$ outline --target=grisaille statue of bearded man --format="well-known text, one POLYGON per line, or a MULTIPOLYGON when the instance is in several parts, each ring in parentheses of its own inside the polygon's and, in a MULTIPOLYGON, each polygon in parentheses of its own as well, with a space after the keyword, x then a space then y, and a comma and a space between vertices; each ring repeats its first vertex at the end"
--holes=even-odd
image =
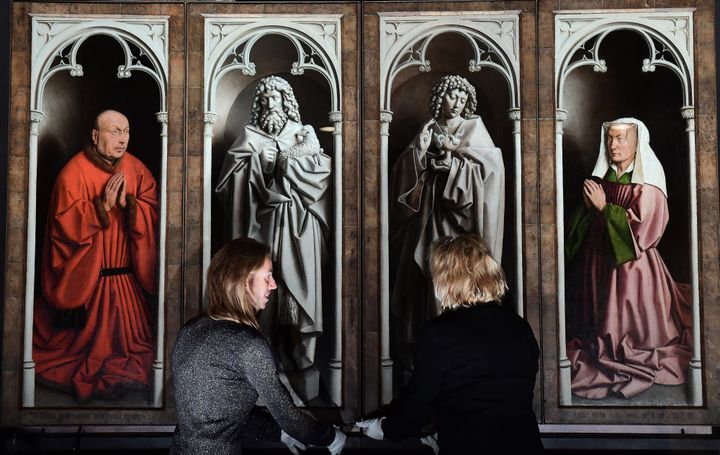
POLYGON ((323 283, 323 271, 327 258, 328 221, 330 213, 331 158, 323 152, 313 127, 301 123, 298 104, 292 88, 286 80, 276 76, 262 78, 255 92, 251 119, 227 153, 216 188, 225 208, 231 227, 232 238, 250 237, 270 245, 275 274, 278 283, 277 321, 265 323, 275 345, 284 372, 301 400, 311 400, 319 395, 319 374, 315 364, 316 341, 323 331, 323 283))
POLYGON ((500 149, 495 146, 481 118, 474 114, 477 107, 476 91, 467 79, 457 75, 449 75, 441 78, 432 88, 429 108, 432 118, 424 124, 417 135, 399 157, 392 170, 390 192, 397 222, 391 245, 393 266, 396 271, 392 290, 391 305, 398 322, 399 347, 397 353, 401 360, 408 360, 419 329, 424 321, 439 314, 440 306, 434 296, 427 264, 427 259, 431 243, 439 237, 473 233, 482 235, 497 261, 501 262, 504 220, 504 193, 505 179, 503 158, 500 149))

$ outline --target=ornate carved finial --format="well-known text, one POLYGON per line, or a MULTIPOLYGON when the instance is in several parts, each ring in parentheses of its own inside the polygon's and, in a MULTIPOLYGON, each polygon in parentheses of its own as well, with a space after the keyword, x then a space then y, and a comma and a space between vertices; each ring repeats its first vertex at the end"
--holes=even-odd
POLYGON ((249 62, 244 66, 242 67, 241 71, 243 75, 250 76, 254 76, 256 73, 256 67, 254 63, 253 62, 249 62))
POLYGON ((84 74, 83 70, 83 66, 79 64, 74 65, 70 70, 70 75, 73 77, 82 77, 84 74))
POLYGON ((653 63, 652 65, 650 59, 645 58, 647 59, 643 59, 642 71, 645 72, 654 72, 656 68, 656 67, 653 63))
POLYGON ((300 75, 304 74, 304 69, 301 67, 299 62, 293 62, 290 72, 293 75, 300 75))
POLYGON ((121 79, 124 78, 130 78, 131 76, 131 71, 124 65, 119 65, 118 70, 117 77, 121 79))
POLYGON ((478 62, 474 59, 469 60, 468 69, 471 72, 479 72, 482 68, 482 64, 478 62))

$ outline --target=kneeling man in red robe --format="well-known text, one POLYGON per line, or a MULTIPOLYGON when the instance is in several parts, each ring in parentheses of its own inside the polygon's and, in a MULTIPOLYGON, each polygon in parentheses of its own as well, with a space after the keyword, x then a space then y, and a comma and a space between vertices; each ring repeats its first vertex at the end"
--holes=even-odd
POLYGON ((155 179, 145 165, 126 150, 130 135, 128 118, 116 111, 109 110, 98 114, 92 134, 92 147, 73 156, 58 175, 51 195, 41 269, 42 294, 35 302, 33 352, 37 375, 40 381, 73 394, 81 403, 96 398, 114 399, 128 390, 146 389, 149 385, 149 373, 154 355, 148 296, 156 294, 158 196, 155 179), (72 323, 67 323, 68 314, 74 314, 72 323))

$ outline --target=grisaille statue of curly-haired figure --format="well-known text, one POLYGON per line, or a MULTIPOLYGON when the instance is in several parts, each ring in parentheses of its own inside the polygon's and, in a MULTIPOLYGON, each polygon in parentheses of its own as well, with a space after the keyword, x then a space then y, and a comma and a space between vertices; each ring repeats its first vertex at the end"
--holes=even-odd
POLYGON ((250 237, 270 245, 275 274, 278 283, 277 322, 272 324, 272 338, 283 369, 298 396, 306 401, 317 397, 319 392, 319 375, 315 362, 317 337, 323 333, 323 270, 328 255, 327 242, 330 207, 331 158, 323 152, 313 127, 301 123, 298 104, 291 86, 286 80, 276 76, 262 78, 255 92, 251 119, 227 153, 216 188, 230 221, 232 238, 250 237))
POLYGON ((434 297, 427 267, 427 259, 431 243, 439 237, 473 233, 481 235, 490 248, 495 259, 501 261, 503 238, 505 197, 504 193, 505 179, 503 159, 500 149, 495 146, 481 118, 474 114, 477 107, 476 91, 467 79, 457 75, 449 75, 441 78, 432 88, 429 108, 432 118, 424 124, 415 138, 398 158, 392 170, 390 195, 396 221, 391 244, 391 258, 395 272, 391 301, 392 312, 396 316, 399 341, 397 353, 401 360, 408 360, 420 326, 426 320, 439 314, 440 306, 434 297))

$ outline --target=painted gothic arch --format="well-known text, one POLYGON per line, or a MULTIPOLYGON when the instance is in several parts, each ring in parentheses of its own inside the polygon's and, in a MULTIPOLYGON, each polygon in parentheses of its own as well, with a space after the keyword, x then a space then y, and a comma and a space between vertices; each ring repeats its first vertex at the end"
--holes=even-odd
MULTIPOLYGON (((134 71, 141 71, 149 75, 157 84, 160 102, 156 116, 161 128, 160 132, 162 148, 160 184, 160 196, 158 294, 158 315, 164 315, 165 293, 165 259, 167 216, 165 211, 167 199, 167 144, 168 30, 168 16, 90 16, 78 17, 43 15, 32 15, 32 43, 31 94, 28 193, 27 259, 25 300, 23 379, 22 405, 31 408, 35 405, 35 364, 32 358, 33 308, 35 288, 37 174, 39 125, 43 118, 43 95, 46 84, 53 75, 66 70, 73 77, 83 77, 83 68, 76 60, 78 51, 86 40, 97 35, 105 35, 115 39, 122 49, 124 56, 124 63, 118 66, 117 78, 129 78, 134 71)), ((161 407, 164 369, 164 317, 159 317, 155 328, 157 336, 156 352, 153 367, 152 407, 161 407)))
MULTIPOLYGON (((563 89, 569 74, 576 69, 590 65, 595 72, 607 72, 607 65, 600 55, 601 44, 608 34, 620 30, 628 30, 638 33, 647 45, 648 57, 641 62, 640 69, 644 72, 654 72, 658 66, 671 70, 678 78, 682 89, 683 103, 680 113, 686 124, 688 151, 689 177, 688 181, 690 216, 690 280, 692 300, 693 350, 689 371, 690 405, 702 406, 702 364, 701 355, 697 191, 697 173, 695 139, 694 100, 693 19, 693 12, 688 10, 667 10, 663 11, 635 11, 610 14, 593 11, 582 13, 558 13, 555 19, 555 174, 556 187, 561 189, 563 180, 563 123, 567 118, 563 89)), ((572 405, 570 363, 566 353, 565 300, 565 265, 563 259, 559 259, 557 269, 559 337, 559 400, 561 405, 572 405)), ((562 191, 556 191, 557 248, 558 258, 564 257, 564 200, 562 191)))

